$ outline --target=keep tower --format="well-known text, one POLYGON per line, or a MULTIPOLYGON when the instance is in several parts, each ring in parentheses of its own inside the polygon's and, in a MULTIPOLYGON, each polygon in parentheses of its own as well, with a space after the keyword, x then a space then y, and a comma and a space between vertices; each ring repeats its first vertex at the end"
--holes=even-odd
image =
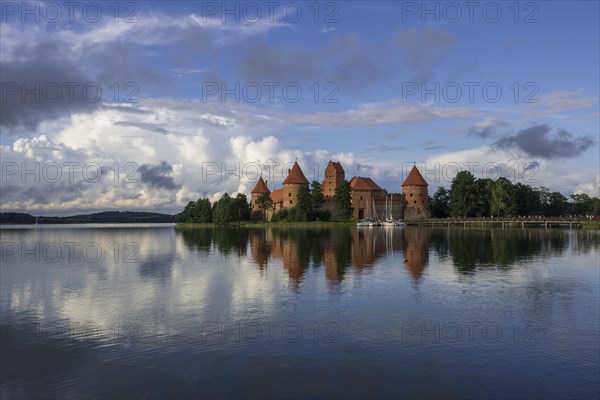
POLYGON ((407 221, 421 219, 426 219, 431 217, 428 201, 428 184, 422 176, 416 166, 415 164, 402 185, 403 195, 406 201, 406 206, 404 214, 404 220, 407 221))

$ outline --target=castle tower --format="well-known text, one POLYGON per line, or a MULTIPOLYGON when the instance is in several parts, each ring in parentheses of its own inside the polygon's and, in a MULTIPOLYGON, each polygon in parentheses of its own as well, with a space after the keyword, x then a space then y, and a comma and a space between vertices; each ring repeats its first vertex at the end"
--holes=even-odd
POLYGON ((423 219, 430 218, 431 216, 428 205, 428 185, 420 173, 415 164, 402 185, 403 195, 406 201, 406 206, 404 214, 404 220, 407 221, 418 219, 423 219))
POLYGON ((271 193, 267 186, 267 183, 263 180, 261 175, 254 188, 251 192, 251 211, 253 212, 262 211, 261 206, 258 202, 258 200, 262 194, 269 194, 271 193))
POLYGON ((295 162, 292 168, 288 171, 288 175, 283 182, 283 208, 294 208, 297 204, 297 199, 299 188, 304 185, 308 185, 310 183, 306 178, 297 162, 295 162))
POLYGON ((340 162, 334 162, 330 160, 326 167, 325 172, 324 181, 322 186, 324 197, 333 197, 335 193, 336 188, 339 183, 345 180, 345 172, 340 162))

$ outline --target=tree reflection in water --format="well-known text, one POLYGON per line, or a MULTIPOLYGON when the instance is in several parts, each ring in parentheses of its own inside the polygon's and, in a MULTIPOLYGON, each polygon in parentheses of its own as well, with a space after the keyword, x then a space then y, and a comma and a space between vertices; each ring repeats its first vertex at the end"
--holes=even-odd
POLYGON ((311 227, 280 226, 264 228, 177 228, 177 232, 191 250, 208 254, 234 255, 238 257, 246 257, 262 271, 275 263, 283 265, 290 280, 290 289, 298 290, 308 268, 322 269, 330 287, 334 287, 343 281, 349 267, 358 274, 375 267, 382 258, 387 256, 400 258, 407 272, 417 285, 422 279, 432 256, 438 262, 450 261, 459 274, 472 274, 482 268, 510 269, 518 264, 536 259, 550 258, 565 251, 570 245, 576 252, 588 252, 599 243, 598 235, 581 231, 574 235, 566 230, 518 229, 482 229, 405 227, 401 228, 359 228, 351 226, 311 227))

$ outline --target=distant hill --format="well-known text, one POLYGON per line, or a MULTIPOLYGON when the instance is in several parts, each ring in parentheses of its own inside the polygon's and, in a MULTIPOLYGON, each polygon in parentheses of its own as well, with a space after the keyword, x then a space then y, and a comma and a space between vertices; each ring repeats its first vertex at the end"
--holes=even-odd
POLYGON ((38 224, 74 224, 97 223, 172 223, 176 220, 174 215, 146 212, 119 211, 109 211, 83 215, 79 215, 63 217, 48 217, 42 216, 36 217, 30 214, 24 213, 0 213, 0 224, 35 224, 37 218, 38 224))

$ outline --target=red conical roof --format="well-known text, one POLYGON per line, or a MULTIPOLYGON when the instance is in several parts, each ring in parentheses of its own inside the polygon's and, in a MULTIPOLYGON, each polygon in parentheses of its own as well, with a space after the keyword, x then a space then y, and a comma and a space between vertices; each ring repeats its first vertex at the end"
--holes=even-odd
POLYGON ((267 186, 265 182, 262 178, 262 175, 257 182, 254 188, 251 192, 252 193, 271 193, 267 186))
POLYGON ((403 186, 428 186, 427 182, 424 179, 417 168, 415 164, 402 185, 403 186))
POLYGON ((296 161, 288 174, 288 175, 284 181, 283 180, 283 184, 309 184, 309 182, 306 178, 302 171, 297 162, 296 161))

